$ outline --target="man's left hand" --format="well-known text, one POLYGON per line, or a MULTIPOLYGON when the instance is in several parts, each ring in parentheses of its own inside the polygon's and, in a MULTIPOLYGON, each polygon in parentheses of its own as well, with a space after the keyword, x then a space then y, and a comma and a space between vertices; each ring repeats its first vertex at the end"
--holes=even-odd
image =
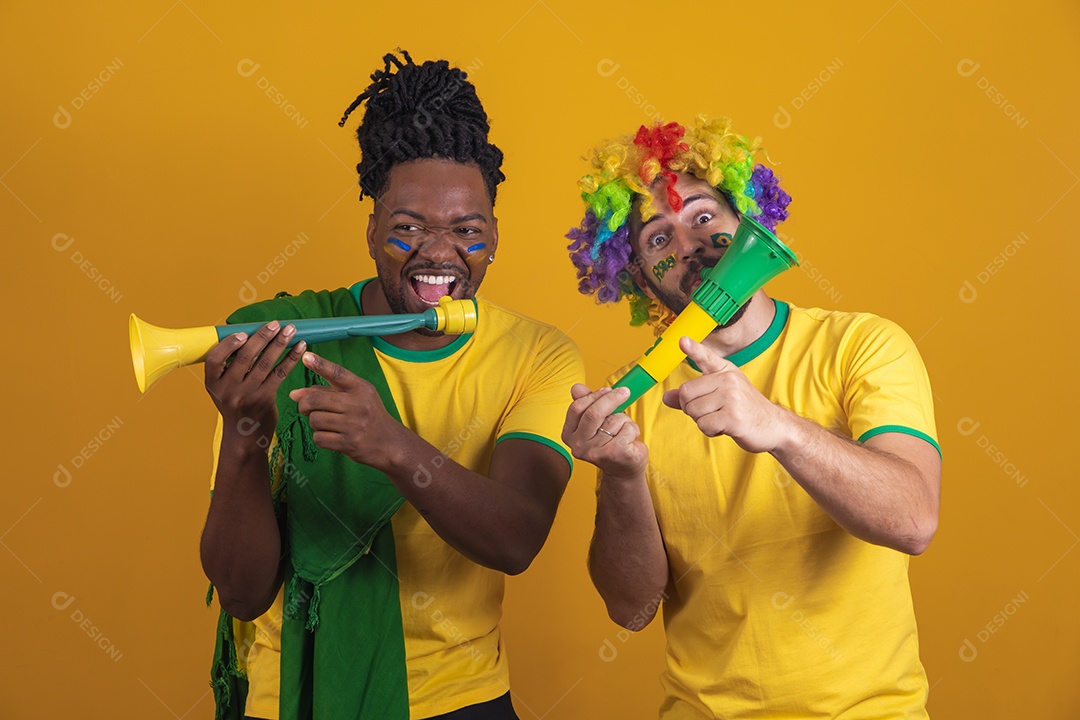
POLYGON ((741 448, 749 452, 769 452, 781 445, 787 425, 786 420, 788 412, 763 396, 734 364, 721 357, 709 348, 684 336, 680 341, 680 347, 702 372, 702 376, 686 382, 677 389, 667 391, 662 399, 667 406, 681 410, 694 420, 704 434, 711 437, 729 435, 741 448))
POLYGON ((376 390, 372 384, 348 370, 311 352, 306 352, 302 359, 305 366, 328 381, 330 386, 313 386, 290 391, 290 398, 297 402, 299 412, 306 416, 313 431, 313 440, 318 447, 343 453, 355 461, 377 467, 385 467, 395 444, 387 440, 392 430, 404 428, 388 414, 376 390))

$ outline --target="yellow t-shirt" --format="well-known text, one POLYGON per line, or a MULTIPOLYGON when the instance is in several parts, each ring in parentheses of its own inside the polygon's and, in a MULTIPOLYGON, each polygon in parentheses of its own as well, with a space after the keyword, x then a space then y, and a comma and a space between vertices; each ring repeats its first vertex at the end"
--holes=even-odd
MULTIPOLYGON (((560 436, 572 384, 584 381, 584 364, 574 343, 561 332, 478 297, 478 325, 474 334, 461 336, 445 348, 425 352, 405 351, 375 337, 372 343, 403 423, 454 461, 485 476, 496 443, 511 438, 528 438, 559 451, 571 465, 571 456, 560 436)), ((499 697, 509 690, 508 668, 499 628, 505 575, 468 560, 440 538, 409 502, 392 517, 406 654, 411 718, 424 718, 499 697)), ((247 715, 277 719, 282 601, 281 592, 268 613, 251 623, 235 623, 240 659, 245 660, 249 681, 247 715)), ((435 457, 423 464, 418 472, 431 471, 446 459, 435 457)))
MULTIPOLYGON (((661 718, 926 718, 927 677, 921 664, 905 554, 858 540, 839 527, 769 454, 745 453, 728 437, 706 438, 686 414, 662 405, 662 394, 701 374, 687 361, 627 410, 651 452, 647 479, 669 562, 670 578, 663 611, 667 642, 661 718)), ((818 424, 860 441, 884 432, 909 433, 937 446, 929 380, 913 342, 896 324, 872 315, 797 308, 777 301, 775 320, 759 340, 729 358, 767 398, 818 424)))

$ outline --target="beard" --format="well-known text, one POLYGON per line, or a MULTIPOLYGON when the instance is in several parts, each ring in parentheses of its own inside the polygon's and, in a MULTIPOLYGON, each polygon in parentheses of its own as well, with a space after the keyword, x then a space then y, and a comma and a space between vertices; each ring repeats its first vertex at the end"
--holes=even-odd
MULTIPOLYGON (((661 288, 649 275, 643 274, 642 276, 648 286, 662 304, 677 315, 681 314, 691 302, 692 295, 691 288, 695 281, 701 277, 701 270, 710 269, 719 261, 719 257, 711 265, 707 265, 698 258, 692 258, 688 263, 687 269, 680 281, 678 291, 661 288)), ((729 320, 716 328, 713 332, 728 328, 737 323, 744 315, 752 300, 751 298, 739 308, 729 320)))
MULTIPOLYGON (((390 275, 377 265, 377 270, 386 300, 393 314, 408 314, 416 312, 409 308, 406 299, 406 293, 411 291, 410 281, 406 276, 418 270, 429 270, 433 273, 452 271, 457 278, 456 282, 462 287, 462 295, 460 299, 470 299, 474 297, 480 283, 473 283, 468 269, 448 263, 437 264, 432 262, 420 261, 401 269, 398 281, 392 285, 382 280, 385 275, 390 275)), ((427 337, 441 337, 445 335, 444 331, 421 327, 409 331, 427 337)))

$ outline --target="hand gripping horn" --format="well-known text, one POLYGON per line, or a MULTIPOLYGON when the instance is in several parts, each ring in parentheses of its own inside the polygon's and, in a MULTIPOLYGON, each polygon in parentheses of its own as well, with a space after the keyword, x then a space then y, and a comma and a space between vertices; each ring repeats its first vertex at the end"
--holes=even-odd
MULTIPOLYGON (((438 305, 420 313, 290 320, 279 320, 281 327, 291 324, 297 328, 289 343, 289 347, 302 339, 309 344, 344 339, 355 336, 380 336, 398 334, 421 328, 453 334, 473 333, 477 323, 476 307, 472 299, 458 300, 442 297, 438 305)), ((133 365, 139 389, 143 393, 159 379, 175 368, 204 361, 210 349, 227 336, 238 332, 255 333, 265 322, 175 329, 163 328, 149 324, 132 314, 129 319, 129 333, 133 365)))

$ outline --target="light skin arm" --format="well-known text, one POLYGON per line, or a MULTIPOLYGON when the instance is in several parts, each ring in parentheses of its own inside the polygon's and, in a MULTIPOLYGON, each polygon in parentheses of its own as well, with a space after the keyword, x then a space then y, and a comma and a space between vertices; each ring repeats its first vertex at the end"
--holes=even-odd
POLYGON ((702 432, 711 437, 728 434, 746 452, 770 452, 834 521, 855 537, 916 556, 925 550, 936 532, 940 500, 941 468, 940 455, 928 441, 901 433, 883 433, 860 444, 831 432, 768 400, 756 390, 738 368, 703 345, 684 337, 679 345, 704 373, 700 376, 665 394, 664 403, 692 417, 702 432))
POLYGON ((668 563, 646 480, 648 449, 639 439, 639 428, 623 413, 611 414, 628 396, 628 390, 603 388, 594 392, 579 383, 572 388, 573 403, 569 406, 562 437, 577 458, 595 464, 601 471, 596 524, 589 552, 589 571, 594 584, 605 603, 611 620, 633 631, 641 630, 652 621, 668 581, 668 563))
POLYGON ((222 609, 240 620, 251 620, 265 612, 272 603, 282 582, 284 567, 280 527, 273 510, 267 452, 277 422, 276 393, 282 381, 299 360, 305 346, 301 341, 289 352, 284 346, 295 330, 291 325, 279 332, 278 323, 270 323, 248 338, 242 334, 229 336, 212 349, 206 359, 206 386, 222 417, 222 435, 214 489, 199 549, 204 572, 216 587, 222 609), (274 363, 284 355, 284 359, 275 368, 274 363))
POLYGON ((316 446, 341 453, 384 472, 443 540, 476 563, 511 575, 525 571, 545 541, 570 474, 568 463, 559 452, 540 443, 524 439, 508 439, 495 446, 490 464, 490 478, 464 468, 387 413, 373 385, 348 370, 312 353, 304 353, 303 364, 327 380, 330 386, 314 386, 293 391, 289 397, 298 402, 299 411, 308 417, 316 446))

